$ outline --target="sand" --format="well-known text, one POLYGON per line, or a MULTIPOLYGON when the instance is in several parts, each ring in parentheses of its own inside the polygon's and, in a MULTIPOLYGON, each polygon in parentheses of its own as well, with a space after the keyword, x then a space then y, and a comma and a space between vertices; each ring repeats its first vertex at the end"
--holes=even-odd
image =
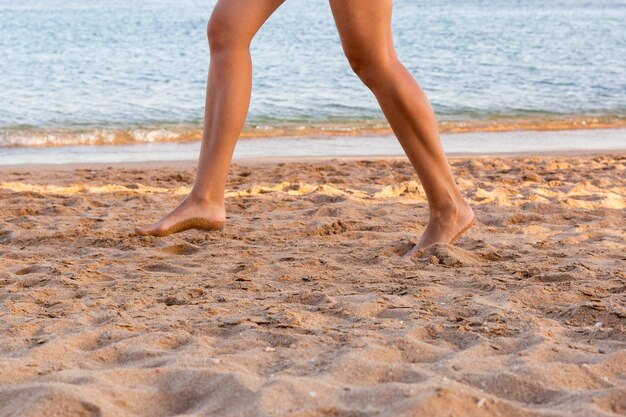
POLYGON ((440 244, 403 259, 426 225, 427 207, 422 189, 406 160, 327 160, 278 163, 242 162, 233 166, 228 189, 226 228, 222 232, 191 232, 165 238, 139 237, 132 234, 133 225, 150 223, 178 203, 193 182, 193 164, 120 166, 87 168, 9 168, 0 170, 0 416, 352 416, 614 416, 626 414, 626 153, 600 155, 479 157, 451 159, 460 187, 477 214, 477 225, 453 246, 440 244))

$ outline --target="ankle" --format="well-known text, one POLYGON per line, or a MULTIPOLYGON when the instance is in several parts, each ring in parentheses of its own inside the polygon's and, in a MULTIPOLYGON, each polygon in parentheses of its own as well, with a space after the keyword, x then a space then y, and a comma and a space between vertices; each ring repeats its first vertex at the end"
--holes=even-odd
POLYGON ((431 205, 430 214, 430 220, 433 221, 442 221, 440 220, 448 221, 456 219, 463 216, 466 211, 471 211, 471 209, 461 196, 454 198, 435 204, 431 205))
POLYGON ((443 221, 446 222, 457 218, 459 213, 459 208, 456 206, 440 206, 436 207, 431 207, 429 215, 429 221, 432 223, 438 223, 443 221))
POLYGON ((187 195, 187 200, 194 205, 209 209, 213 208, 222 209, 224 208, 224 198, 216 198, 208 194, 202 193, 192 190, 188 196, 187 195))

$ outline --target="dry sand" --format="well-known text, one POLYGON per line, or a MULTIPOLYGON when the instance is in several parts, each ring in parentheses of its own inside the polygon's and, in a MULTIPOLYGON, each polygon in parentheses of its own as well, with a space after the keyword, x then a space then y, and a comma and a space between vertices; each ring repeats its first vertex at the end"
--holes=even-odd
POLYGON ((193 181, 192 163, 170 167, 143 166, 84 169, 4 169, 0 173, 0 416, 386 416, 613 416, 626 414, 626 307, 626 154, 570 156, 454 158, 452 164, 463 192, 475 209, 479 223, 454 246, 437 245, 407 260, 402 257, 418 239, 427 219, 426 199, 407 162, 400 160, 339 160, 261 164, 243 163, 233 166, 227 197, 228 223, 223 233, 191 232, 162 239, 138 237, 129 232, 136 223, 151 222, 176 205, 193 181))

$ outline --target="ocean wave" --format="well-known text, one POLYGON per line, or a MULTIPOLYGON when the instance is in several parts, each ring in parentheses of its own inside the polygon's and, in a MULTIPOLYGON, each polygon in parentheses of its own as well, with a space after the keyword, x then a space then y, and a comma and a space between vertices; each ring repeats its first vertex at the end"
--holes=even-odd
MULTIPOLYGON (((0 148, 27 147, 93 146, 159 143, 182 143, 199 141, 202 137, 202 130, 200 126, 158 126, 160 127, 122 128, 99 128, 87 129, 65 128, 38 129, 34 128, 20 129, 0 129, 0 148)), ((440 121, 439 128, 442 133, 526 131, 532 130, 539 131, 620 128, 626 128, 626 117, 612 117, 588 117, 505 119, 440 121)), ((248 126, 242 131, 241 138, 347 136, 386 135, 393 133, 388 125, 379 121, 352 122, 296 124, 259 124, 248 126)))

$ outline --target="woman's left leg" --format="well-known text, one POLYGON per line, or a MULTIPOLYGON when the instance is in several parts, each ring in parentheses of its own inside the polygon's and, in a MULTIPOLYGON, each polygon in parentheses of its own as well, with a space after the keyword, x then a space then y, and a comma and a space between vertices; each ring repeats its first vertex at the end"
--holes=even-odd
POLYGON ((425 190, 430 206, 429 223, 416 249, 422 248, 437 242, 451 243, 468 229, 474 220, 474 214, 461 195, 455 182, 439 138, 437 122, 434 113, 426 96, 412 76, 398 60, 393 45, 391 26, 392 0, 329 0, 345 53, 353 69, 363 82, 372 90, 393 130, 416 171, 425 190))

